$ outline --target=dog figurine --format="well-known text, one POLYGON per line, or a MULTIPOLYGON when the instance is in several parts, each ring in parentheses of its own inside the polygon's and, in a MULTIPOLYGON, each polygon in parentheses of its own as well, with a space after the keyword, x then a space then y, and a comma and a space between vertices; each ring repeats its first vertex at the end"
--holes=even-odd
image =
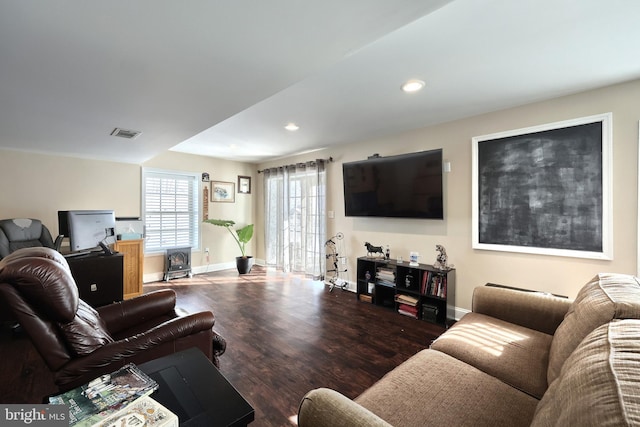
POLYGON ((434 263, 433 267, 440 270, 445 270, 449 268, 447 261, 449 261, 448 260, 445 248, 441 245, 437 244, 439 245, 436 245, 436 250, 438 253, 436 258, 436 262, 434 263))
POLYGON ((383 249, 381 246, 376 246, 372 245, 368 242, 365 242, 365 246, 367 249, 367 254, 368 256, 372 256, 377 253, 380 253, 384 258, 384 254, 383 249))

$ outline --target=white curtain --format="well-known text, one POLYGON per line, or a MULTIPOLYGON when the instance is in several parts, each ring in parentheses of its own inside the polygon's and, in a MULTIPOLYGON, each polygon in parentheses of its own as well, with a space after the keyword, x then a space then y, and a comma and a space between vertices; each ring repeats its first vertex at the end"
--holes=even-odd
POLYGON ((326 186, 325 159, 316 161, 264 170, 265 222, 266 265, 288 272, 303 273, 316 279, 320 279, 324 271, 324 243, 326 239, 326 186))

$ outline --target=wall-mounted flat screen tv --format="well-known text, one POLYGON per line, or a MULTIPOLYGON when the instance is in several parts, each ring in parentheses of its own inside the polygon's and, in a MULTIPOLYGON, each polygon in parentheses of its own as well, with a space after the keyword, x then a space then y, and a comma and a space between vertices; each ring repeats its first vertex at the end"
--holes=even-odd
POLYGON ((367 160, 343 163, 344 196, 345 200, 345 217, 381 217, 404 218, 443 219, 443 204, 442 149, 431 150, 385 157, 371 157, 367 160))

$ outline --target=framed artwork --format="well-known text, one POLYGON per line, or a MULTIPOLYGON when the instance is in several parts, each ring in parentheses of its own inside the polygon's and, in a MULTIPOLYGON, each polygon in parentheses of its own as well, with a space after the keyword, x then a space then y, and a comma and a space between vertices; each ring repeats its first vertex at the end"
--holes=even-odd
POLYGON ((597 115, 472 138, 472 247, 476 249, 516 252, 610 260, 613 256, 612 233, 612 190, 611 113, 597 115))
POLYGON ((211 181, 211 202, 228 202, 232 203, 235 202, 235 185, 233 182, 211 181))
POLYGON ((251 177, 249 176, 238 176, 238 193, 245 194, 251 194, 251 177))

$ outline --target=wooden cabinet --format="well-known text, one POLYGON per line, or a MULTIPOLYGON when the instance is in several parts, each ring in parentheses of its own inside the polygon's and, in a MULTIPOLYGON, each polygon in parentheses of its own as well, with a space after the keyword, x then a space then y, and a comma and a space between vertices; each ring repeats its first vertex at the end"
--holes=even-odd
POLYGON ((407 262, 399 263, 395 260, 387 260, 382 258, 360 257, 357 261, 357 297, 360 301, 369 302, 379 306, 390 308, 401 314, 431 322, 446 325, 455 319, 455 269, 439 270, 430 265, 424 264, 411 265, 407 262))
POLYGON ((124 300, 132 297, 143 294, 143 270, 144 258, 143 249, 144 239, 137 239, 135 240, 118 240, 114 245, 114 250, 124 255, 123 274, 123 288, 124 300))
POLYGON ((123 300, 123 261, 124 257, 120 254, 108 255, 94 254, 80 256, 68 257, 67 261, 77 286, 80 298, 93 307, 98 307, 123 300))

